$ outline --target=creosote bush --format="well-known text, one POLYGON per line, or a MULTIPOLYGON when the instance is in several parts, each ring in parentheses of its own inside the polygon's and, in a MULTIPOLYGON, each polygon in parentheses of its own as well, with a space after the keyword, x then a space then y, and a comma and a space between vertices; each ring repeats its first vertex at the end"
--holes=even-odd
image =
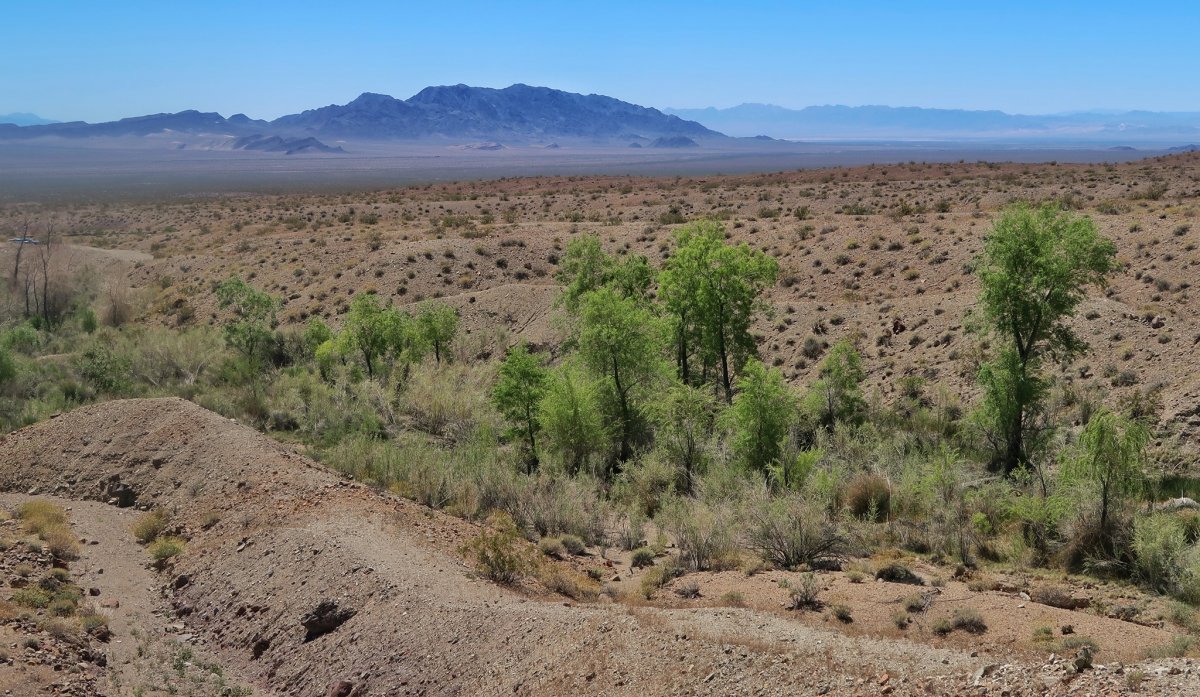
POLYGON ((842 541, 833 527, 819 510, 797 495, 755 502, 750 508, 750 527, 748 532, 751 546, 764 560, 781 569, 794 569, 800 566, 839 558, 842 553, 842 541))

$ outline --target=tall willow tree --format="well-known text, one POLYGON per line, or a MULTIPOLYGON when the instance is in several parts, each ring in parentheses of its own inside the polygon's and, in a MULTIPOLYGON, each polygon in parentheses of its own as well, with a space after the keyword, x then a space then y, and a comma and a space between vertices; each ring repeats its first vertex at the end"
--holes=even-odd
POLYGON ((1046 434, 1037 424, 1049 384, 1041 369, 1044 359, 1068 360, 1086 350, 1086 344, 1066 324, 1085 297, 1088 286, 1103 286, 1108 276, 1117 268, 1115 244, 1098 233, 1091 218, 1075 216, 1051 204, 1035 208, 1020 203, 1004 210, 988 235, 976 271, 981 283, 978 309, 982 320, 1001 343, 997 357, 982 367, 979 377, 985 397, 979 416, 984 431, 994 446, 993 466, 1007 473, 1031 463, 1031 456, 1046 434))

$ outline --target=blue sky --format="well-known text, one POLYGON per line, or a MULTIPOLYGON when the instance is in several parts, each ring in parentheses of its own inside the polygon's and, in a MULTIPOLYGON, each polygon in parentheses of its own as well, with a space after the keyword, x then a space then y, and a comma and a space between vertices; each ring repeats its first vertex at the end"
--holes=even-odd
POLYGON ((5 3, 0 59, 0 113, 28 110, 53 119, 94 121, 189 108, 270 118, 329 103, 345 103, 365 90, 407 97, 426 85, 463 83, 499 87, 518 82, 610 96, 655 107, 731 106, 746 101, 801 107, 812 104, 885 104, 1047 113, 1095 108, 1200 111, 1200 2, 972 2, 594 2, 256 2, 70 1, 5 3))

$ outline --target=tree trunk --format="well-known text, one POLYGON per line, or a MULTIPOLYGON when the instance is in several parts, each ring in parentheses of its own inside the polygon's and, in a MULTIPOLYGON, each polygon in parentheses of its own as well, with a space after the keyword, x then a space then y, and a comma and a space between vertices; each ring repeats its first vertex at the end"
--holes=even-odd
POLYGON ((619 457, 619 461, 623 463, 627 461, 631 455, 629 443, 629 430, 630 422, 627 396, 622 385, 617 360, 612 358, 612 373, 618 398, 621 415, 621 441, 619 457))

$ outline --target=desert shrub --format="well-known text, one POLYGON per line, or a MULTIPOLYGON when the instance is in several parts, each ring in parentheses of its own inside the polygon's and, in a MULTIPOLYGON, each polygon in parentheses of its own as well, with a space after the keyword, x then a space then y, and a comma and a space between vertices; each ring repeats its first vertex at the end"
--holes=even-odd
POLYGON ((891 614, 891 620, 894 626, 898 629, 903 630, 907 628, 911 621, 911 620, 908 614, 902 610, 897 610, 891 614))
POLYGON ((683 573, 683 569, 672 559, 664 563, 650 568, 643 574, 639 587, 639 591, 646 600, 652 599, 657 590, 661 588, 683 573))
POLYGON ((737 566, 737 548, 734 522, 728 509, 712 507, 701 501, 677 499, 665 508, 660 516, 663 525, 672 535, 679 550, 680 563, 689 570, 703 570, 732 568, 737 566))
POLYGON ((139 382, 160 389, 172 386, 189 386, 204 383, 220 364, 232 356, 219 333, 210 327, 198 327, 181 331, 158 328, 147 328, 121 334, 125 341, 122 348, 129 353, 131 375, 139 382))
POLYGON ((77 605, 75 601, 69 598, 58 597, 51 601, 47 607, 48 612, 52 615, 58 617, 67 617, 72 615, 76 612, 77 605))
POLYGON ((514 516, 523 528, 544 535, 574 536, 588 542, 599 542, 603 537, 605 508, 599 492, 599 484, 587 477, 555 477, 545 472, 533 477, 522 477, 518 479, 520 486, 514 516))
POLYGON ((798 496, 793 495, 776 499, 761 501, 751 507, 749 526, 750 546, 766 560, 780 569, 792 569, 802 565, 840 557, 842 553, 842 542, 835 529, 825 518, 823 514, 798 496))
POLYGON ((140 516, 132 525, 130 529, 137 541, 142 544, 148 544, 157 538, 166 530, 169 520, 167 513, 161 509, 155 509, 140 516))
POLYGON ((652 453, 627 464, 619 476, 614 487, 613 497, 637 507, 640 512, 648 517, 653 517, 666 499, 672 495, 681 476, 681 470, 664 458, 652 453))
POLYGON ((646 568, 654 565, 655 554, 650 548, 643 547, 633 551, 631 562, 632 568, 646 568))
POLYGON ((846 572, 846 578, 850 583, 859 584, 865 580, 865 574, 857 570, 851 570, 846 572))
POLYGON ((54 524, 42 529, 39 536, 45 543, 48 551, 56 558, 62 560, 72 560, 78 558, 79 549, 78 540, 72 530, 65 524, 54 524))
POLYGON ((1048 606, 1064 609, 1075 609, 1077 603, 1068 590, 1059 586, 1041 586, 1034 589, 1030 596, 1033 601, 1048 606))
POLYGON ((1187 546, 1183 528, 1176 517, 1169 515, 1151 515, 1137 518, 1134 524, 1132 547, 1135 574, 1145 584, 1161 592, 1169 592, 1174 588, 1182 572, 1187 546))
POLYGON ((928 606, 928 597, 920 594, 912 594, 902 599, 902 604, 905 610, 910 613, 924 612, 928 606))
POLYGON ((161 568, 170 560, 184 552, 186 547, 185 541, 179 538, 173 537, 160 537, 150 544, 147 549, 153 560, 156 567, 161 568))
POLYGON ((959 608, 949 617, 940 618, 934 622, 933 629, 934 633, 940 636, 944 636, 956 630, 960 630, 975 634, 980 634, 987 631, 987 626, 979 612, 970 608, 959 608))
POLYGON ((484 424, 495 428, 499 422, 490 400, 490 390, 494 371, 486 364, 443 363, 439 364, 425 363, 414 368, 404 389, 403 411, 411 417, 418 428, 429 433, 458 440, 484 424))
POLYGON ((12 597, 12 602, 19 606, 30 608, 41 609, 45 608, 51 603, 51 595, 39 587, 31 586, 14 590, 12 597))
POLYGON ((559 564, 550 563, 541 566, 537 572, 538 579, 547 589, 576 600, 593 599, 599 595, 599 587, 596 582, 584 575, 564 567, 559 564))
POLYGON ((800 575, 799 582, 794 584, 786 579, 780 581, 779 586, 788 592, 789 600, 788 609, 795 610, 818 610, 823 605, 819 599, 819 595, 822 589, 815 574, 810 571, 800 575))
POLYGON ((864 474, 855 478, 849 483, 846 493, 846 504, 850 511, 857 517, 878 520, 886 519, 890 510, 891 488, 886 479, 876 474, 864 474))
POLYGON ((67 524, 67 515, 64 508, 44 499, 35 499, 19 505, 15 515, 21 522, 23 529, 32 534, 39 535, 48 527, 67 524))
POLYGON ((844 605, 834 605, 832 609, 833 616, 841 622, 848 624, 853 622, 853 617, 850 608, 844 605))
POLYGON ((1193 637, 1180 635, 1173 637, 1167 644, 1151 647, 1144 652, 1145 658, 1152 659, 1175 658, 1181 658, 1187 655, 1194 643, 1193 637))
POLYGON ((561 541, 566 550, 572 555, 578 556, 583 554, 586 550, 584 541, 576 535, 567 534, 562 537, 561 541))
POLYGON ((915 585, 924 585, 924 580, 905 565, 897 563, 893 563, 880 568, 875 575, 876 579, 888 582, 915 585))
POLYGON ((560 539, 551 537, 544 537, 538 541, 538 549, 543 555, 559 559, 567 557, 567 551, 560 539))
POLYGON ((485 529, 474 539, 464 544, 460 552, 473 561, 478 572, 485 577, 499 583, 510 584, 515 583, 532 571, 535 567, 528 548, 511 516, 503 513, 496 513, 488 521, 490 529, 485 529))
POLYGON ((699 585, 695 580, 681 582, 674 590, 675 594, 680 597, 686 599, 695 599, 701 596, 699 585))

